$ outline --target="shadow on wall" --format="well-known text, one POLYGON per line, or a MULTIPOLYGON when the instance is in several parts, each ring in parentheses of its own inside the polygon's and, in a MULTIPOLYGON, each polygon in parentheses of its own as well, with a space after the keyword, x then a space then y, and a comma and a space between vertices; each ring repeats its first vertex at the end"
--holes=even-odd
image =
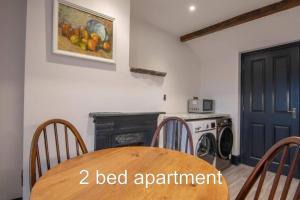
POLYGON ((132 77, 136 79, 142 79, 144 83, 151 86, 155 86, 159 87, 163 85, 165 78, 163 77, 154 76, 150 75, 144 74, 131 73, 132 77))
POLYGON ((88 121, 87 130, 88 135, 87 140, 89 141, 84 141, 88 144, 87 147, 89 152, 93 152, 94 150, 95 144, 95 140, 94 142, 95 137, 94 132, 95 132, 94 119, 90 117, 88 117, 88 121), (93 147, 92 149, 88 147, 93 147))
POLYGON ((116 71, 116 64, 113 64, 96 61, 89 60, 67 56, 55 54, 54 55, 52 46, 53 36, 53 8, 54 0, 44 0, 45 2, 45 8, 46 14, 45 18, 46 38, 46 52, 47 62, 50 62, 60 64, 69 65, 75 67, 85 67, 94 69, 112 71, 116 71))

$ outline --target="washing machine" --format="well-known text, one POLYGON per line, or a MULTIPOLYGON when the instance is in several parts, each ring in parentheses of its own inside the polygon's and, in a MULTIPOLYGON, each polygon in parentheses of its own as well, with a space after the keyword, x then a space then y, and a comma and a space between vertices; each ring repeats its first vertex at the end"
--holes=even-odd
POLYGON ((216 152, 217 148, 216 133, 217 133, 216 126, 216 120, 198 120, 194 121, 186 121, 189 126, 192 133, 193 142, 194 150, 194 155, 206 161, 214 166, 216 166, 216 152))
POLYGON ((217 128, 217 132, 216 136, 217 140, 217 147, 216 164, 216 168, 221 171, 227 168, 231 165, 232 149, 233 145, 233 141, 232 122, 231 118, 226 117, 224 118, 220 118, 216 120, 217 128))

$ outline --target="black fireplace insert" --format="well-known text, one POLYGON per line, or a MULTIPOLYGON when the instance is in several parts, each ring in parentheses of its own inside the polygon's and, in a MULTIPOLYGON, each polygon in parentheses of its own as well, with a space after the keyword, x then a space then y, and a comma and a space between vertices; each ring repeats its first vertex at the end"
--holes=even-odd
POLYGON ((90 113, 90 117, 94 118, 95 128, 95 151, 108 148, 130 146, 150 146, 153 135, 157 126, 158 116, 163 112, 156 112, 154 113, 90 113))

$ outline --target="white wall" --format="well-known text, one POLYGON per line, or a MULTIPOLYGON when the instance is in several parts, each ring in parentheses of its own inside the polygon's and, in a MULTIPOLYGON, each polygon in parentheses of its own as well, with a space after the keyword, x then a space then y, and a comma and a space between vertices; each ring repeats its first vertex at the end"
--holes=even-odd
POLYGON ((196 64, 192 51, 177 41, 172 39, 165 33, 152 27, 143 26, 140 24, 135 27, 131 44, 133 49, 140 52, 136 56, 141 56, 145 62, 132 57, 132 62, 142 66, 137 67, 150 66, 154 64, 169 73, 166 78, 155 78, 150 76, 131 74, 129 70, 130 18, 130 0, 72 0, 72 2, 116 18, 115 25, 117 29, 116 41, 117 45, 116 65, 114 65, 55 55, 51 54, 51 38, 52 0, 28 0, 27 9, 27 32, 26 43, 24 125, 24 199, 28 199, 28 162, 30 145, 33 133, 39 124, 45 120, 56 117, 67 119, 76 125, 83 137, 89 150, 93 150, 93 131, 88 116, 89 112, 151 112, 156 111, 179 112, 186 111, 186 99, 198 91, 199 86, 195 84, 192 88, 188 86, 193 71, 189 72, 189 69, 196 69, 196 64), (166 92, 169 101, 163 103, 163 96, 166 92), (155 34, 156 40, 147 40, 155 34), (148 41, 157 45, 151 47, 147 42, 148 41), (147 35, 142 35, 146 29, 147 35), (151 48, 151 54, 148 53, 151 48))
POLYGON ((0 59, 1 63, 0 68, 0 137, 0 199, 2 200, 18 198, 22 196, 21 179, 23 143, 23 125, 23 104, 24 82, 25 36, 26 30, 25 26, 26 18, 26 1, 22 0, 1 0, 0 5, 0 10, 1 36, 2 36, 0 54, 0 59))
POLYGON ((240 149, 239 141, 240 139, 239 120, 240 116, 239 111, 239 95, 240 91, 239 87, 240 75, 240 53, 243 52, 290 42, 300 40, 300 28, 299 24, 300 14, 300 6, 292 9, 279 13, 260 19, 212 34, 188 42, 189 45, 199 57, 201 65, 201 71, 200 75, 201 81, 201 95, 213 98, 217 101, 216 112, 229 113, 232 115, 234 121, 235 139, 235 143, 233 151, 234 155, 239 155, 240 149))
MULTIPOLYGON (((199 67, 196 55, 192 51, 187 45, 180 42, 177 37, 166 32, 136 17, 134 12, 132 12, 131 20, 130 63, 130 67, 141 68, 166 72, 168 73, 165 79, 161 79, 162 86, 160 91, 167 95, 167 102, 164 103, 164 111, 169 112, 187 112, 187 99, 199 94, 200 85, 200 81, 197 76, 199 73, 199 67)), ((148 76, 147 80, 154 80, 155 78, 148 76)), ((162 94, 157 97, 162 98, 162 94)))

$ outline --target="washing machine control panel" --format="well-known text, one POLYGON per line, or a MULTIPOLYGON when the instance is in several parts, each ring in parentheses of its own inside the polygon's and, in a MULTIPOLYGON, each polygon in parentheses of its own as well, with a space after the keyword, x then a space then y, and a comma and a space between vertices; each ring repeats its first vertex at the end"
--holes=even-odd
POLYGON ((216 122, 212 122, 211 125, 212 130, 214 128, 216 128, 216 122))
POLYGON ((231 126, 232 124, 232 120, 229 118, 221 118, 223 119, 218 119, 217 121, 217 125, 218 127, 231 126))
POLYGON ((210 130, 212 130, 216 128, 216 122, 212 120, 205 120, 203 121, 199 121, 198 123, 194 123, 194 132, 204 132, 210 130))

